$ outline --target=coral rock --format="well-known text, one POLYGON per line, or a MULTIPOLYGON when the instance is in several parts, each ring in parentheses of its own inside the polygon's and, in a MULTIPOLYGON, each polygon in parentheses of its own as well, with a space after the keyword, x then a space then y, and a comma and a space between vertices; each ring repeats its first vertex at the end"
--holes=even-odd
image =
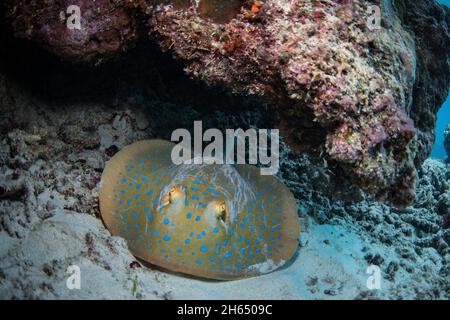
POLYGON ((377 2, 382 11, 381 29, 370 30, 368 24, 372 2, 360 0, 348 1, 307 1, 267 0, 263 1, 246 1, 239 12, 224 20, 230 11, 224 12, 219 23, 215 16, 202 16, 196 4, 186 9, 171 5, 160 5, 153 7, 149 22, 152 37, 158 41, 165 50, 171 50, 176 57, 184 62, 187 74, 213 85, 222 85, 237 93, 257 96, 273 107, 279 118, 279 125, 289 143, 298 151, 306 151, 324 157, 337 174, 346 176, 378 198, 401 206, 409 204, 414 198, 415 165, 422 163, 430 151, 436 112, 443 100, 450 81, 448 60, 450 44, 447 31, 447 11, 432 1, 417 1, 410 13, 400 13, 398 0, 394 5, 389 1, 377 2), (433 21, 431 25, 426 22, 429 17, 433 21))
POLYGON ((23 0, 19 1, 5 0, 6 10, 6 15, 16 36, 32 40, 49 51, 66 60, 79 63, 96 63, 122 52, 127 48, 133 45, 137 37, 137 25, 136 20, 130 11, 117 1, 107 0, 77 0, 73 1, 65 0, 55 2, 46 0, 42 1, 23 0), (67 24, 74 12, 67 9, 72 5, 77 5, 80 10, 80 29, 69 29, 67 24))

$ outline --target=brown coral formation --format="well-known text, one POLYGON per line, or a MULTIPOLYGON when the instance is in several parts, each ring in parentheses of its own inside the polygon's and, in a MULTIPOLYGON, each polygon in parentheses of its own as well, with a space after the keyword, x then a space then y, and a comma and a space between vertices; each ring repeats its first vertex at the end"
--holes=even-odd
MULTIPOLYGON (((370 30, 367 24, 370 13, 367 1, 302 1, 266 0, 249 16, 246 8, 255 6, 256 1, 247 2, 234 18, 223 24, 200 16, 195 6, 182 10, 169 6, 158 6, 149 22, 153 33, 165 49, 169 49, 186 64, 186 72, 211 84, 225 85, 236 92, 259 96, 274 106, 286 137, 299 151, 311 151, 326 158, 338 173, 343 173, 379 198, 400 205, 410 204, 414 196, 413 186, 416 174, 414 164, 417 153, 416 129, 410 116, 413 100, 417 61, 413 35, 405 30, 389 2, 379 3, 383 11, 382 29, 370 30)), ((448 87, 448 80, 435 77, 442 87, 448 87)), ((436 25, 442 39, 442 30, 436 25)))
MULTIPOLYGON (((118 1, 108 0, 60 0, 56 1, 46 0, 41 1, 27 0, 5 0, 7 20, 9 20, 15 35, 21 38, 32 40, 61 58, 73 62, 95 64, 122 52, 133 45, 137 38, 137 22, 131 11, 118 1), (67 27, 68 20, 75 12, 67 9, 73 5, 79 6, 80 11, 81 29, 72 29, 67 27)), ((73 23, 74 19, 68 22, 73 23)))

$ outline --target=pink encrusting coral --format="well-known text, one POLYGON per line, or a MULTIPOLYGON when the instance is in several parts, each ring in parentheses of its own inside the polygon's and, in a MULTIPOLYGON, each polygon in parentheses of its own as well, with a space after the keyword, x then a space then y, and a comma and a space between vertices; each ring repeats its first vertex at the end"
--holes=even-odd
POLYGON ((400 205, 408 204, 414 198, 415 162, 417 143, 414 124, 408 115, 412 105, 411 97, 415 80, 416 53, 412 36, 406 32, 390 7, 382 6, 383 14, 382 28, 370 31, 368 24, 370 12, 368 6, 374 4, 364 1, 347 1, 265 0, 267 1, 246 1, 239 14, 223 24, 199 15, 196 5, 180 10, 170 5, 160 5, 152 8, 149 22, 152 37, 158 40, 164 49, 171 50, 177 58, 183 60, 188 74, 214 85, 223 85, 238 93, 258 96, 275 108, 287 141, 295 148, 323 155, 338 172, 342 172, 379 198, 400 205), (250 10, 253 14, 249 15, 247 8, 256 5, 258 9, 250 10))

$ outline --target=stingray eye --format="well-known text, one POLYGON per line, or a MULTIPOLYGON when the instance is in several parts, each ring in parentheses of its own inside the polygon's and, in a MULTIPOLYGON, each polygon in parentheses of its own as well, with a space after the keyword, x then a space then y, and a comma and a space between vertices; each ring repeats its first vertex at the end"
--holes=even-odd
POLYGON ((162 200, 162 204, 165 205, 167 205, 172 203, 178 199, 181 198, 184 192, 184 187, 178 184, 171 187, 171 189, 163 196, 162 200))
POLYGON ((228 218, 228 211, 226 206, 225 201, 221 200, 216 204, 217 218, 219 220, 224 221, 222 222, 227 222, 228 218))

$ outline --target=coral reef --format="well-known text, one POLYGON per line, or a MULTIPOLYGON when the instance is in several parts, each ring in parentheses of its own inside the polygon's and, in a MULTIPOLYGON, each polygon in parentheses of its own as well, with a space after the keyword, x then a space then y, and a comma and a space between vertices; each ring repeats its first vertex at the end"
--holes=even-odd
POLYGON ((398 205, 407 205, 414 199, 415 161, 421 163, 430 150, 431 133, 434 121, 428 126, 418 123, 426 120, 417 115, 424 112, 434 113, 445 97, 444 93, 449 84, 448 52, 450 47, 444 9, 433 3, 436 13, 425 11, 421 6, 410 16, 404 17, 408 22, 415 18, 415 34, 408 32, 396 14, 390 2, 383 2, 383 28, 373 31, 367 27, 369 2, 363 1, 298 1, 269 0, 251 2, 250 14, 244 9, 228 22, 217 23, 214 19, 202 17, 194 5, 188 9, 172 6, 157 6, 149 22, 153 37, 185 63, 187 73, 208 83, 224 85, 235 92, 258 96, 275 107, 280 119, 280 125, 289 143, 298 151, 308 151, 326 158, 337 174, 344 174, 381 200, 386 200, 398 205), (426 38, 425 32, 419 34, 419 27, 426 24, 416 16, 435 17, 433 28, 434 40, 426 38), (440 72, 433 72, 435 66, 425 65, 419 61, 428 61, 431 56, 441 61, 440 72), (424 81, 434 90, 431 96, 414 91, 424 81), (412 100, 416 94, 429 97, 433 104, 412 100), (413 112, 420 132, 418 141, 414 124, 410 116, 413 112), (418 67, 424 70, 418 83, 416 77, 418 67), (416 48, 414 39, 421 41, 416 48))
POLYGON ((7 1, 8 16, 17 35, 37 42, 62 58, 77 62, 95 62, 124 50, 136 41, 138 28, 146 29, 154 40, 184 63, 186 73, 209 84, 224 86, 235 92, 260 98, 263 103, 271 105, 279 118, 277 125, 282 129, 288 142, 296 151, 306 152, 325 159, 336 174, 345 176, 380 199, 401 206, 409 204, 413 200, 416 169, 430 153, 434 135, 435 114, 447 94, 450 81, 448 59, 450 44, 448 33, 449 10, 430 0, 419 0, 411 3, 403 0, 375 1, 356 0, 290 1, 285 0, 219 1, 127 1, 122 3, 105 0, 93 2, 79 0, 86 26, 83 32, 68 31, 58 14, 69 2, 61 1, 55 10, 44 2, 24 1, 7 1), (382 8, 381 29, 373 30, 368 29, 369 6, 376 4, 382 8))
POLYGON ((414 36, 417 63, 415 67, 415 82, 412 94, 412 103, 409 116, 413 119, 417 132, 418 142, 417 147, 416 162, 421 163, 430 155, 435 139, 434 130, 437 112, 444 102, 448 94, 450 79, 449 65, 450 39, 449 35, 450 23, 450 9, 445 6, 441 6, 434 1, 426 0, 409 1, 403 0, 392 0, 397 13, 405 27, 414 36))
MULTIPOLYGON (((204 126, 210 128, 272 128, 277 121, 271 110, 262 107, 258 100, 230 94, 218 87, 209 87, 198 81, 190 81, 182 72, 179 64, 148 43, 141 44, 134 50, 94 69, 64 64, 34 47, 8 38, 0 48, 0 218, 0 297, 8 299, 91 298, 147 299, 418 299, 450 299, 450 176, 449 167, 438 161, 428 160, 419 165, 426 154, 426 141, 433 136, 426 126, 432 127, 441 89, 445 86, 445 62, 438 70, 432 69, 434 56, 427 61, 427 50, 400 42, 393 48, 387 45, 398 26, 394 17, 393 28, 379 31, 380 37, 371 44, 367 60, 362 57, 349 65, 379 68, 375 78, 382 74, 382 89, 401 88, 380 103, 388 105, 379 113, 387 116, 405 114, 412 116, 417 134, 410 144, 398 142, 400 148, 413 149, 410 155, 396 159, 385 156, 392 162, 383 167, 401 169, 404 158, 412 159, 415 150, 425 150, 422 155, 415 154, 418 171, 416 199, 405 209, 374 201, 348 181, 351 165, 342 161, 353 157, 339 152, 338 138, 348 138, 343 128, 334 139, 328 139, 338 127, 321 127, 326 115, 315 121, 313 111, 320 110, 318 102, 305 106, 290 104, 297 98, 282 99, 284 87, 277 87, 273 95, 254 94, 277 106, 277 111, 302 109, 303 117, 293 114, 291 124, 282 119, 287 126, 304 133, 303 145, 290 141, 281 144, 279 177, 297 199, 303 233, 297 259, 278 272, 245 281, 221 282, 206 282, 168 273, 137 261, 122 238, 111 236, 100 221, 98 195, 100 176, 106 162, 120 149, 137 140, 156 138, 168 139, 173 130, 180 127, 191 128, 193 120, 203 120, 204 126), (383 60, 380 56, 404 45, 411 57, 412 67, 422 67, 422 72, 408 74, 397 63, 407 57, 383 60), (368 290, 366 268, 374 263, 382 270, 382 290, 368 290), (69 290, 66 286, 69 265, 79 265, 82 273, 81 290, 69 290), (296 152, 320 153, 324 141, 330 151, 323 151, 328 161, 296 152), (429 85, 427 78, 434 83, 416 99, 407 100, 408 94, 429 85), (411 110, 398 101, 403 92, 411 110), (341 156, 339 161, 331 159, 332 151, 341 156), (414 50, 425 50, 416 60, 414 50), (412 86, 423 75, 423 84, 412 86), (339 168, 347 167, 347 174, 340 174, 339 168), (407 80, 413 74, 416 80, 407 80), (313 139, 317 133, 320 141, 313 139)), ((434 4, 431 11, 424 7, 418 13, 415 41, 432 41, 438 53, 446 43, 445 37, 439 41, 446 14, 434 4), (430 22, 433 34, 420 33, 428 28, 419 24, 430 22)), ((233 60, 233 51, 254 42, 246 37, 241 45, 239 38, 232 41, 214 63, 230 61, 223 79, 206 82, 217 83, 232 77, 238 62, 233 60)), ((259 78, 259 63, 248 66, 251 56, 240 65, 243 77, 235 89, 245 88, 247 79, 258 78, 255 84, 272 84, 270 74, 274 69, 268 65, 268 77, 259 78)), ((228 23, 259 27, 266 6, 254 2, 255 7, 246 4, 242 16, 228 23)), ((168 13, 187 18, 209 26, 220 26, 205 19, 211 15, 207 9, 200 19, 193 10, 179 12, 170 7, 158 7, 160 18, 168 19, 168 13)), ((203 66, 209 52, 198 47, 185 62, 191 76, 208 79, 207 68, 191 72, 188 66, 203 66)), ((152 33, 167 49, 182 53, 188 37, 178 44, 164 41, 164 29, 152 33)), ((382 133, 374 124, 370 141, 391 140, 393 131, 382 133)), ((395 9, 403 24, 415 13, 399 12, 406 1, 395 1, 395 9)), ((325 6, 325 22, 334 17, 333 7, 325 6)), ((344 79, 346 73, 355 76, 357 67, 343 71, 344 79)), ((401 117, 390 128, 404 127, 401 117)), ((311 36, 310 46, 315 47, 314 41, 327 41, 311 36)), ((373 121, 383 127, 385 123, 378 118, 373 121)), ((279 85, 291 82, 280 78, 279 85)), ((338 90, 351 88, 343 83, 338 90)), ((434 3, 418 0, 413 4, 434 3)), ((200 24, 198 38, 203 39, 200 24)), ((314 62, 312 70, 321 70, 314 62)))
MULTIPOLYGON (((448 224, 450 172, 442 163, 428 159, 419 173, 417 198, 409 209, 399 209, 371 200, 341 177, 335 175, 325 166, 304 154, 296 154, 283 142, 280 151, 280 179, 296 196, 303 231, 298 256, 293 263, 272 274, 243 281, 221 282, 200 281, 162 271, 136 261, 123 239, 111 236, 99 219, 98 196, 100 176, 105 164, 118 150, 137 140, 160 137, 167 139, 175 127, 191 127, 193 120, 203 119, 205 127, 223 128, 242 127, 268 128, 273 124, 273 114, 268 110, 262 110, 258 104, 243 104, 241 99, 188 80, 168 58, 157 57, 148 61, 148 47, 137 51, 122 62, 118 61, 92 75, 89 70, 77 71, 70 66, 59 64, 52 68, 54 62, 35 65, 31 59, 0 59, 0 183, 0 297, 38 299, 67 298, 172 299, 393 299, 450 299, 450 230, 448 224), (382 290, 368 290, 366 268, 372 264, 378 265, 382 271, 382 290), (81 290, 68 290, 66 284, 70 264, 81 267, 81 290), (121 71, 126 67, 131 71, 125 74, 121 71), (71 74, 68 81, 63 74, 71 74)), ((36 52, 27 52, 34 58, 36 52)))
POLYGON ((22 38, 32 40, 61 58, 74 62, 95 64, 120 53, 133 46, 137 38, 138 28, 136 19, 131 11, 117 1, 105 0, 79 0, 75 1, 69 0, 56 1, 8 0, 4 2, 6 7, 6 16, 16 36, 22 38), (73 13, 67 9, 74 4, 80 8, 81 29, 71 29, 67 27, 67 21, 73 13))

